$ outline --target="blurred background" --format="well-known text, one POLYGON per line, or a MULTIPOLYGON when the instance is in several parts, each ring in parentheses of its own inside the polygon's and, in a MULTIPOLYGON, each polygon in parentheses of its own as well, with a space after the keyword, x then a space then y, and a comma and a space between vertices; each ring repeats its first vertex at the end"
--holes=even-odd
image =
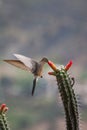
MULTIPOLYGON (((75 77, 75 83, 74 88, 77 96, 79 107, 81 114, 80 114, 82 129, 86 130, 87 126, 87 66, 87 1, 85 0, 42 0, 0 0, 0 59, 15 59, 12 53, 18 53, 30 57, 39 61, 44 55, 54 62, 59 65, 60 64, 66 65, 69 60, 73 60, 73 65, 69 71, 70 75, 75 77)), ((0 103, 6 103, 9 108, 8 115, 8 119, 12 130, 66 130, 63 107, 62 103, 57 86, 55 77, 50 76, 46 73, 49 71, 49 67, 45 64, 44 71, 44 79, 39 79, 37 85, 35 94, 32 98, 31 94, 33 77, 32 74, 16 68, 4 62, 0 61, 0 103)))

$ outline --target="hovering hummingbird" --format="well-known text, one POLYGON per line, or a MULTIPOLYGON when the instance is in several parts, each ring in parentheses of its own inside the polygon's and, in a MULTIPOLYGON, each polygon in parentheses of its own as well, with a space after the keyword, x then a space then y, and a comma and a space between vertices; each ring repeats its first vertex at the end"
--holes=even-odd
POLYGON ((14 54, 14 57, 15 55, 18 60, 9 60, 7 59, 2 61, 4 61, 10 64, 22 69, 30 72, 34 75, 33 84, 32 93, 32 97, 33 95, 35 90, 36 84, 36 82, 39 76, 40 77, 42 78, 43 76, 42 77, 42 72, 44 64, 48 62, 48 59, 44 57, 38 62, 28 57, 18 54, 14 54))

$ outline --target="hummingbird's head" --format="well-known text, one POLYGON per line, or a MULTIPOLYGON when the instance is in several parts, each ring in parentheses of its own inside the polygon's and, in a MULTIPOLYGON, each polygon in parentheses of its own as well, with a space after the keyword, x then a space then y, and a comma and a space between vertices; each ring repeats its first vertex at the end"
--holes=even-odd
POLYGON ((42 62, 46 62, 47 64, 48 60, 46 57, 43 57, 41 61, 42 62))

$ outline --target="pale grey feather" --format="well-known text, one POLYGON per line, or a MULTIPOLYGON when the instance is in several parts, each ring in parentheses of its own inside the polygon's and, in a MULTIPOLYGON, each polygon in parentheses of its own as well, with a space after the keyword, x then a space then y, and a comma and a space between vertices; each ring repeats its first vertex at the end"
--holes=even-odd
POLYGON ((24 66, 26 65, 22 62, 18 60, 2 60, 10 64, 15 66, 24 70, 31 71, 29 68, 30 67, 24 66))
POLYGON ((31 71, 32 72, 36 71, 35 70, 35 69, 37 62, 30 58, 19 54, 15 54, 13 55, 17 57, 15 58, 18 58, 23 64, 24 62, 24 65, 28 67, 31 71))

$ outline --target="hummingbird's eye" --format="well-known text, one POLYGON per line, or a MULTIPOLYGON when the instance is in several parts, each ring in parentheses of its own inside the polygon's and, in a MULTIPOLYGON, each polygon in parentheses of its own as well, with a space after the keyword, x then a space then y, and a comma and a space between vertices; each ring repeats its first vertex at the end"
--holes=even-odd
POLYGON ((42 61, 47 62, 48 62, 48 60, 45 56, 42 60, 42 61))

